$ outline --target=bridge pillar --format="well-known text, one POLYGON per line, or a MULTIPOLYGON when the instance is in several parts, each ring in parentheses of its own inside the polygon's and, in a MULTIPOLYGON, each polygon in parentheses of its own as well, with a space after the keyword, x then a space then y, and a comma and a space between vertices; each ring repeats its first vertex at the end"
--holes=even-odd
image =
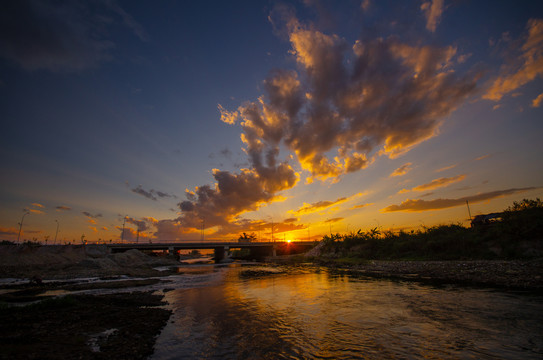
POLYGON ((173 257, 178 260, 179 260, 179 255, 175 249, 174 247, 170 247, 169 246, 168 251, 169 256, 173 257))
POLYGON ((227 257, 227 253, 228 247, 220 246, 222 247, 215 247, 214 250, 214 259, 216 263, 218 263, 222 261, 223 259, 227 257))

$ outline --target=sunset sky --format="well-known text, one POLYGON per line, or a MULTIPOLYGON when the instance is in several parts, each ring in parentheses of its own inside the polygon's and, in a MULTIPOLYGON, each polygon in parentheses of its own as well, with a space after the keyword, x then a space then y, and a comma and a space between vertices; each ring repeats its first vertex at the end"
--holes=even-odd
POLYGON ((201 239, 203 226, 206 239, 236 239, 243 232, 254 233, 262 240, 271 238, 272 223, 275 239, 320 239, 324 234, 376 228, 397 231, 450 223, 469 224, 468 200, 472 215, 501 211, 518 199, 543 197, 543 1, 375 1, 112 1, 20 1, 3 2, 0 14, 0 153, 2 164, 0 195, 0 240, 17 240, 20 220, 26 212, 21 239, 53 240, 58 226, 58 241, 119 240, 125 216, 125 240, 153 241, 201 239))

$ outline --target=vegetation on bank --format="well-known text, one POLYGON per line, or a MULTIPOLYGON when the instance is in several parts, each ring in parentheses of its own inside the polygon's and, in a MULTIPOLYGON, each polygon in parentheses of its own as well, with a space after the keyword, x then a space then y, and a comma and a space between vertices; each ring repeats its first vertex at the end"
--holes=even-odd
POLYGON ((402 231, 395 233, 388 231, 381 232, 378 227, 366 232, 359 231, 346 234, 335 234, 324 236, 321 247, 321 254, 318 259, 343 262, 347 265, 362 262, 367 259, 384 260, 456 260, 479 259, 513 259, 543 257, 543 203, 538 197, 535 201, 526 199, 516 202, 501 213, 501 220, 486 224, 466 228, 458 224, 442 225, 409 232, 402 231))

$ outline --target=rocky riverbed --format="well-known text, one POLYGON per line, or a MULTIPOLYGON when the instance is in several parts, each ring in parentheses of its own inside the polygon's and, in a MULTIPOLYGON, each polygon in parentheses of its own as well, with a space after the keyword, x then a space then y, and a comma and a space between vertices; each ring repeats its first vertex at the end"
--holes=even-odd
POLYGON ((473 286, 495 287, 516 290, 543 291, 543 259, 533 259, 531 260, 477 260, 455 261, 390 261, 376 260, 366 261, 356 264, 346 264, 332 260, 318 261, 322 264, 332 268, 355 272, 359 274, 374 277, 393 278, 434 283, 462 284, 473 286))

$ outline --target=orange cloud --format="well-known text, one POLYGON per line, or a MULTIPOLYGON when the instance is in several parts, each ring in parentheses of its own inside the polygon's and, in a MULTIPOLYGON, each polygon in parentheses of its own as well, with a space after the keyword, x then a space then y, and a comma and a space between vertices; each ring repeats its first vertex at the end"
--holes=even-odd
POLYGON ((389 177, 403 176, 404 175, 411 170, 411 168, 412 162, 411 164, 410 162, 403 165, 392 172, 389 177))
POLYGON ((44 205, 37 203, 32 203, 31 205, 35 207, 44 208, 44 205))
POLYGON ((343 198, 339 198, 334 201, 320 201, 310 204, 303 203, 305 204, 300 208, 298 210, 294 211, 295 214, 300 215, 312 213, 319 211, 332 206, 346 202, 348 199, 345 197, 341 197, 343 198))
POLYGON ((28 209, 28 211, 34 214, 44 214, 44 212, 40 210, 34 209, 28 209))
MULTIPOLYGON (((311 174, 305 179, 309 184, 313 179, 338 181, 340 176, 366 168, 381 154, 394 158, 408 151, 419 143, 436 135, 442 121, 475 91, 477 76, 458 77, 452 68, 456 54, 455 47, 413 46, 402 43, 397 37, 358 40, 352 45, 336 34, 327 34, 302 24, 289 13, 278 11, 291 46, 291 53, 297 61, 297 70, 275 70, 263 83, 263 94, 255 100, 246 102, 231 112, 218 104, 222 122, 240 125, 242 144, 250 165, 238 173, 213 170, 215 185, 204 185, 186 193, 187 200, 179 203, 181 215, 177 221, 188 229, 199 229, 203 218, 207 226, 227 227, 243 213, 279 199, 279 192, 292 188, 298 183, 299 176, 289 163, 289 156, 282 160, 279 156, 282 147, 294 154, 301 168, 311 174)), ((434 2, 432 16, 436 25, 440 14, 439 2, 434 2)))
POLYGON ((328 208, 334 205, 338 205, 367 194, 367 192, 362 193, 358 193, 353 195, 349 197, 343 197, 339 198, 334 201, 320 201, 310 204, 304 203, 304 205, 295 211, 289 211, 291 212, 300 215, 312 213, 328 208))
POLYGON ((406 212, 418 212, 432 210, 436 210, 448 208, 465 205, 467 200, 471 203, 475 203, 493 199, 532 190, 539 189, 536 187, 531 187, 527 188, 516 188, 490 192, 454 199, 436 199, 427 201, 423 200, 409 199, 403 202, 399 205, 391 205, 381 210, 381 212, 395 212, 399 211, 406 212))
POLYGON ((427 21, 426 26, 427 30, 435 33, 437 26, 441 20, 441 16, 444 10, 444 0, 432 0, 430 1, 424 1, 421 6, 421 10, 423 11, 427 21))
POLYGON ((541 103, 543 100, 543 93, 540 93, 532 102, 532 107, 536 108, 540 107, 541 103))
POLYGON ((18 230, 16 228, 10 227, 11 228, 4 227, 0 227, 0 235, 5 236, 14 235, 18 234, 18 230))
POLYGON ((362 208, 373 205, 375 203, 368 203, 366 204, 362 204, 356 205, 350 208, 349 210, 353 210, 362 208))
POLYGON ((425 184, 417 186, 411 189, 411 191, 426 191, 448 186, 454 183, 459 182, 465 179, 466 175, 459 175, 454 177, 446 178, 445 177, 432 180, 430 183, 425 184))
POLYGON ((519 50, 518 61, 509 67, 505 67, 500 76, 494 80, 493 84, 487 91, 483 98, 489 100, 498 101, 505 95, 514 91, 538 77, 543 75, 543 20, 539 19, 530 19, 527 24, 526 28, 528 33, 522 46, 519 50))

